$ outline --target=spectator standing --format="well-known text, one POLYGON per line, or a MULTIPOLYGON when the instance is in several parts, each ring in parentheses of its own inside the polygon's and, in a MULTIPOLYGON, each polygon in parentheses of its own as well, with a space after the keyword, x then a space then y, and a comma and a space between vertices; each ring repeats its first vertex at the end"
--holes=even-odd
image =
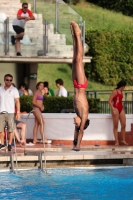
POLYGON ((14 122, 15 104, 16 106, 16 119, 19 120, 20 118, 20 107, 19 94, 17 89, 13 86, 12 85, 13 76, 10 74, 6 74, 4 77, 5 86, 0 87, 0 123, 0 136, 1 140, 0 149, 4 149, 5 148, 4 141, 4 128, 7 122, 8 124, 9 141, 8 144, 8 151, 11 151, 11 147, 13 131, 14 127, 14 122), (3 112, 5 113, 2 113, 3 112))
POLYGON ((22 95, 26 95, 25 96, 29 95, 28 89, 28 85, 24 83, 22 85, 21 83, 20 90, 22 91, 22 95))
POLYGON ((29 88, 28 90, 28 85, 25 83, 21 83, 19 86, 19 94, 20 96, 25 95, 33 95, 33 93, 29 88))
POLYGON ((43 95, 46 96, 51 96, 49 93, 48 87, 44 87, 43 91, 43 95))
POLYGON ((37 140, 37 134, 39 126, 40 128, 40 133, 43 141, 44 138, 44 141, 42 142, 46 143, 48 142, 46 138, 45 138, 43 134, 44 134, 44 120, 42 115, 42 111, 44 110, 43 100, 44 96, 43 95, 44 83, 42 82, 38 82, 36 86, 36 91, 34 93, 32 101, 33 105, 33 111, 34 109, 33 113, 35 117, 35 122, 33 132, 33 143, 35 144, 41 141, 37 140))
POLYGON ((44 87, 47 87, 48 89, 49 96, 54 96, 54 90, 50 88, 49 87, 49 83, 46 81, 44 81, 44 87))
POLYGON ((64 87, 63 84, 64 84, 62 79, 58 79, 55 81, 56 85, 59 89, 57 93, 57 96, 63 97, 67 97, 68 95, 67 91, 64 87))
POLYGON ((12 45, 15 45, 15 40, 16 42, 16 55, 18 56, 22 56, 20 52, 20 40, 22 40, 24 35, 24 31, 25 23, 30 20, 35 20, 35 18, 33 14, 28 8, 28 3, 23 3, 22 6, 22 8, 18 10, 17 15, 17 16, 13 21, 13 28, 16 33, 16 35, 12 35, 11 38, 12 45))
POLYGON ((126 83, 124 80, 121 80, 117 85, 117 86, 112 92, 110 95, 108 102, 111 108, 113 121, 113 129, 115 140, 115 145, 118 146, 119 146, 118 133, 118 123, 120 120, 121 128, 122 139, 121 144, 124 145, 128 145, 125 140, 125 133, 126 121, 125 112, 123 108, 122 101, 123 95, 122 91, 125 89, 126 83))

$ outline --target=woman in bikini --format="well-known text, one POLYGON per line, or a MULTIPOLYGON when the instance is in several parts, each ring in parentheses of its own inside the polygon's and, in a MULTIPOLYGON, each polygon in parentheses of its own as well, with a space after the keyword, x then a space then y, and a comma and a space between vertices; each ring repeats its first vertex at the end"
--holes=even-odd
POLYGON ((86 97, 86 93, 85 91, 88 84, 88 81, 85 75, 84 68, 82 61, 83 57, 83 49, 81 41, 81 32, 78 25, 75 22, 71 21, 70 23, 70 27, 72 35, 73 41, 73 55, 72 72, 72 76, 74 87, 74 95, 73 102, 75 111, 77 115, 74 119, 75 129, 74 133, 73 150, 78 151, 80 150, 80 146, 82 139, 84 131, 88 126, 89 124, 88 116, 89 110, 88 102, 86 97))
POLYGON ((37 132, 40 125, 40 132, 43 142, 47 143, 47 140, 44 135, 44 120, 42 114, 43 109, 44 111, 43 99, 43 95, 44 83, 42 82, 38 82, 36 86, 36 90, 33 96, 32 102, 34 107, 33 108, 34 112, 33 110, 33 113, 35 117, 35 123, 33 131, 33 143, 35 144, 41 141, 37 140, 37 132))
POLYGON ((122 103, 123 93, 121 92, 125 89, 126 83, 124 80, 122 80, 117 84, 117 88, 114 89, 110 95, 108 102, 111 108, 113 121, 113 129, 115 140, 115 145, 118 146, 119 146, 118 133, 118 123, 120 119, 121 129, 122 139, 121 144, 124 145, 128 145, 125 140, 125 135, 126 119, 125 114, 122 103))

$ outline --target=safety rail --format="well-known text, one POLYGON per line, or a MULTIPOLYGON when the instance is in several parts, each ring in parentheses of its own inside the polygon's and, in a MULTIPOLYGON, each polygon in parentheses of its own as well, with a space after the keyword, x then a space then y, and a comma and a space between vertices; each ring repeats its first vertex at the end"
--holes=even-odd
MULTIPOLYGON (((22 55, 31 56, 46 56, 46 55, 48 52, 48 22, 45 20, 42 25, 42 30, 39 37, 37 32, 34 32, 34 38, 31 39, 30 33, 29 31, 29 35, 25 34, 22 41, 21 39, 20 41, 21 45, 22 55), (33 48, 34 47, 36 48, 33 48)), ((2 40, 3 42, 3 50, 1 51, 0 52, 1 55, 12 55, 10 56, 16 55, 15 48, 16 47, 11 44, 11 35, 15 34, 14 33, 9 27, 11 27, 12 26, 9 18, 6 18, 6 19, 3 24, 4 24, 4 28, 2 40)))
MULTIPOLYGON (((123 101, 122 104, 123 102, 123 106, 126 114, 133 114, 133 101, 123 101)), ((100 101, 100 113, 108 113, 106 114, 111 113, 111 109, 107 101, 100 101)))
MULTIPOLYGON (((67 5, 63 0, 37 0, 39 1, 33 0, 29 0, 29 9, 31 6, 35 13, 34 13, 36 20, 31 20, 26 23, 24 36, 22 40, 20 40, 21 46, 21 52, 22 56, 27 57, 45 56, 60 57, 73 57, 73 51, 72 38, 69 23, 70 25, 70 21, 74 21, 78 23, 81 30, 81 36, 82 44, 84 48, 85 52, 88 51, 88 47, 85 43, 85 23, 80 15, 73 10, 70 6, 70 1, 67 5)), ((8 18, 4 12, 3 23, 0 22, 0 55, 5 56, 3 55, 16 56, 15 45, 12 45, 11 36, 15 34, 15 31, 13 30, 12 23, 13 20, 12 17, 8 18)))
MULTIPOLYGON (((84 24, 82 23, 83 21, 81 16, 75 11, 70 7, 71 2, 69 0, 69 2, 67 5, 64 1, 60 0, 39 0, 30 1, 33 11, 37 13, 42 13, 43 17, 43 19, 48 21, 48 23, 53 24, 55 28, 55 33, 65 34, 67 39, 67 44, 72 44, 72 39, 70 30, 69 25, 70 21, 74 21, 78 23, 81 29, 84 24)), ((83 33, 82 38, 84 35, 83 33)), ((84 28, 83 29, 84 31, 84 28)))
MULTIPOLYGON (((112 90, 99 90, 93 91, 87 90, 86 93, 87 97, 93 98, 97 98, 101 100, 102 101, 107 101, 109 97, 110 93, 111 95, 112 90)), ((124 90, 123 93, 123 100, 126 101, 131 101, 129 100, 133 101, 133 90, 124 90)), ((74 91, 68 91, 68 96, 70 96, 74 95, 74 91)))

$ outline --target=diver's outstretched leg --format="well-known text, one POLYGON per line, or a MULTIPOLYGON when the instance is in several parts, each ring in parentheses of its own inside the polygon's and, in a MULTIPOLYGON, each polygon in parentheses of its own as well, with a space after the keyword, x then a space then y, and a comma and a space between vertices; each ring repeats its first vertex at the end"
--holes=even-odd
POLYGON ((83 62, 82 64, 83 58, 83 49, 81 39, 81 31, 77 23, 72 21, 71 20, 70 25, 73 41, 73 46, 74 50, 73 48, 74 53, 73 57, 73 61, 72 76, 74 80, 76 78, 77 81, 82 84, 83 83, 85 83, 86 79, 84 71, 83 62))

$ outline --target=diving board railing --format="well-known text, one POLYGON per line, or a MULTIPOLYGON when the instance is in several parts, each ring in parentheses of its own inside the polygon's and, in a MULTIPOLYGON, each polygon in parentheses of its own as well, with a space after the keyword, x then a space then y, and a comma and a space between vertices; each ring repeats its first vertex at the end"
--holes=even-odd
POLYGON ((32 112, 37 112, 40 116, 40 120, 42 127, 42 133, 43 131, 42 135, 43 147, 43 151, 34 152, 36 151, 34 151, 30 152, 32 151, 27 151, 26 147, 26 143, 25 142, 24 150, 24 154, 27 155, 35 155, 33 154, 38 155, 38 160, 40 164, 40 168, 42 172, 43 171, 43 167, 42 156, 44 153, 44 161, 45 167, 44 165, 45 171, 46 173, 46 152, 44 138, 44 127, 42 121, 41 113, 39 111, 35 110, 31 110, 27 116, 26 121, 26 129, 25 140, 26 142, 27 134, 28 120, 30 116, 30 114, 34 113, 32 112))

